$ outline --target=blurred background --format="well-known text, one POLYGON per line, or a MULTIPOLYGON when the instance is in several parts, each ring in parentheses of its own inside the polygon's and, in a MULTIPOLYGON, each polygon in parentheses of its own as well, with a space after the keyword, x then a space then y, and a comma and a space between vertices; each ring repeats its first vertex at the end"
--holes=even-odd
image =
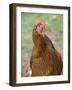
POLYGON ((63 15, 61 14, 48 14, 34 13, 26 13, 22 12, 21 15, 21 76, 24 77, 29 76, 27 71, 30 67, 30 59, 32 51, 33 46, 32 37, 32 32, 34 25, 36 19, 38 18, 43 20, 46 24, 46 34, 51 40, 55 47, 61 54, 62 57, 63 49, 63 15))

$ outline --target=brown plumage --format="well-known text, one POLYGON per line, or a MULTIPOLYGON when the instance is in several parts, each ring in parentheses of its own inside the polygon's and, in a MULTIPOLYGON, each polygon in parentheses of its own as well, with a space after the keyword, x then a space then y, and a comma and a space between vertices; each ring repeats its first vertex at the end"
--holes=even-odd
POLYGON ((42 27, 42 25, 41 28, 43 29, 45 28, 42 28, 45 26, 44 23, 41 21, 40 21, 38 22, 37 21, 37 26, 36 24, 34 30, 33 28, 32 36, 33 42, 34 44, 32 52, 31 61, 30 63, 32 71, 32 76, 41 76, 56 75, 60 75, 62 72, 63 65, 61 56, 57 51, 51 41, 46 35, 42 35, 41 33, 42 33, 42 29, 41 31, 39 34, 37 31, 39 29, 38 27, 37 29, 38 25, 39 22, 42 22, 41 24, 44 26, 42 27))

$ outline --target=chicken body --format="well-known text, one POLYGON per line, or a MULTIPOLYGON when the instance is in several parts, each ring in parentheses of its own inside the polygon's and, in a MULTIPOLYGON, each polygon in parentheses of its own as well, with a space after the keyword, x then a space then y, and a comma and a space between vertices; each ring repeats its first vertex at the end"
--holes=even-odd
POLYGON ((49 38, 45 35, 45 36, 40 35, 35 31, 37 30, 33 30, 32 34, 34 46, 33 47, 31 59, 30 65, 31 65, 32 72, 32 76, 41 76, 56 75, 60 75, 62 72, 63 64, 61 56, 57 51, 49 38))

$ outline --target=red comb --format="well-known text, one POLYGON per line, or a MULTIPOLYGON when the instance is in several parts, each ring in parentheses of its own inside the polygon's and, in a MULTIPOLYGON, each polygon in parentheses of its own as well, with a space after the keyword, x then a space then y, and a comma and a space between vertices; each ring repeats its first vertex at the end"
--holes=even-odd
POLYGON ((45 24, 41 19, 37 19, 35 22, 35 25, 41 26, 39 25, 43 24, 44 25, 45 24))

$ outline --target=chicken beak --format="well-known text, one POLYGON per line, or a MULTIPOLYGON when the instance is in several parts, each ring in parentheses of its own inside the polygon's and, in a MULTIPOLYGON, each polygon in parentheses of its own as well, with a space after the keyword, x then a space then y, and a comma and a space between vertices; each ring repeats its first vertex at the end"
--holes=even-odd
POLYGON ((34 25, 34 30, 36 30, 37 29, 37 25, 34 25))

